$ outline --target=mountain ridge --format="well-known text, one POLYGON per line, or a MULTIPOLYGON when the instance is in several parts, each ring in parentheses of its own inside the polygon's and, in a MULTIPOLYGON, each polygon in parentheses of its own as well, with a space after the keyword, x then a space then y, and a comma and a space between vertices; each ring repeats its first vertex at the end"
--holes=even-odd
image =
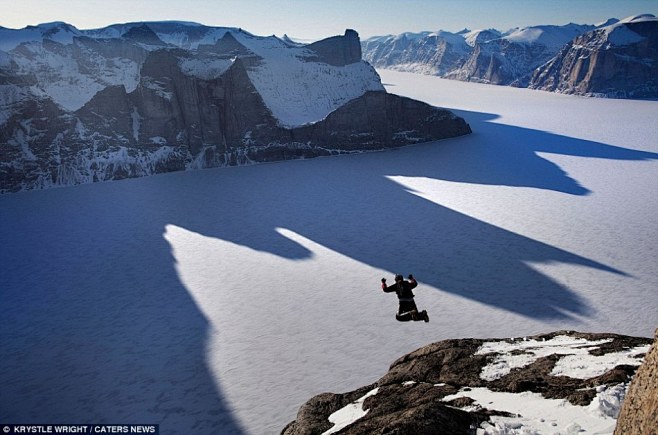
POLYGON ((362 43, 364 58, 376 67, 434 75, 450 79, 538 89, 579 95, 632 98, 652 98, 658 96, 658 84, 655 78, 658 66, 658 19, 650 14, 641 14, 621 20, 615 18, 596 25, 570 23, 562 26, 550 25, 532 26, 501 31, 495 29, 477 30, 464 30, 454 33, 444 31, 411 33, 366 38, 362 43), (583 84, 578 74, 583 65, 567 59, 573 56, 607 58, 600 63, 614 64, 605 68, 596 64, 589 71, 590 80, 583 84), (611 84, 610 76, 623 74, 632 71, 633 82, 626 83, 619 77, 611 84), (592 48, 587 52, 569 53, 567 47, 586 45, 592 48), (613 54, 606 57, 605 51, 613 54))
POLYGON ((294 44, 274 36, 260 37, 238 28, 211 27, 181 22, 152 22, 119 24, 83 32, 65 23, 57 22, 18 30, 0 29, 0 192, 6 192, 143 176, 163 172, 383 149, 470 133, 467 123, 445 110, 387 93, 373 67, 361 59, 359 35, 354 30, 307 45, 294 44), (360 101, 368 116, 359 116, 346 106, 360 101), (406 117, 406 112, 423 113, 421 118, 406 117))

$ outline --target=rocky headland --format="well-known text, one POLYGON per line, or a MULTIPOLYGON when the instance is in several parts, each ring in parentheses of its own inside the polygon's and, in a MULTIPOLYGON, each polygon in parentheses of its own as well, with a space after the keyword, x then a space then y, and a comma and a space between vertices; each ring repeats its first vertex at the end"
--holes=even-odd
POLYGON ((255 36, 241 29, 208 27, 192 23, 156 22, 123 24, 95 30, 81 30, 64 23, 51 23, 19 30, 0 28, 0 193, 142 176, 156 173, 377 150, 469 134, 469 125, 451 112, 417 101, 387 93, 373 67, 361 59, 360 36, 354 31, 303 46, 282 38, 255 36))

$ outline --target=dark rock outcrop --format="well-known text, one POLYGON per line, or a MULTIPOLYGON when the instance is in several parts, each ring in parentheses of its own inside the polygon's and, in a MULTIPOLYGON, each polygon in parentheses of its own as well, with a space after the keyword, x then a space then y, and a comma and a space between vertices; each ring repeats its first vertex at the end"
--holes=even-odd
POLYGON ((644 360, 631 384, 620 413, 614 435, 658 435, 658 330, 656 330, 653 345, 644 360))
POLYGON ((340 430, 341 434, 393 433, 402 434, 463 434, 474 433, 477 427, 494 415, 510 416, 508 412, 474 405, 475 401, 467 396, 470 388, 485 387, 493 391, 516 393, 529 391, 542 394, 545 398, 564 399, 575 405, 588 405, 597 393, 597 387, 621 384, 630 381, 643 355, 642 350, 653 340, 646 338, 631 337, 612 334, 589 334, 570 331, 560 331, 552 333, 512 340, 453 339, 427 345, 394 361, 386 375, 373 384, 345 394, 324 393, 313 398, 301 407, 296 419, 283 429, 282 435, 319 434, 332 428, 333 424, 329 419, 330 415, 350 404, 363 408, 362 416, 340 430), (638 364, 622 364, 591 377, 572 377, 555 372, 556 364, 570 352, 558 351, 534 358, 528 363, 493 376, 488 375, 485 368, 504 354, 511 356, 534 356, 544 344, 553 345, 557 342, 566 342, 574 352, 585 352, 593 357, 637 349, 633 355, 638 364), (447 400, 445 398, 460 391, 461 397, 447 400))
POLYGON ((314 52, 317 56, 314 60, 326 63, 331 65, 342 66, 347 65, 361 61, 362 56, 360 39, 357 32, 351 29, 347 29, 343 36, 334 36, 308 45, 306 48, 314 52))
POLYGON ((470 128, 466 122, 447 110, 434 107, 422 102, 383 92, 370 91, 346 104, 332 113, 324 120, 313 125, 296 128, 290 132, 294 143, 310 143, 323 148, 336 148, 349 151, 356 151, 362 149, 379 149, 399 146, 411 143, 418 143, 458 136, 470 133, 470 128))

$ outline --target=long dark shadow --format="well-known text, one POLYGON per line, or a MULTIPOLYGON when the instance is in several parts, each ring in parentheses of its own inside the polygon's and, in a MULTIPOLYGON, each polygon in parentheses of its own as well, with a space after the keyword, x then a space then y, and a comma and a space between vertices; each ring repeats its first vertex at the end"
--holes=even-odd
POLYGON ((3 269, 0 284, 0 297, 3 315, 0 333, 0 419, 3 423, 48 424, 159 424, 161 433, 213 433, 242 434, 242 429, 207 366, 206 339, 210 325, 180 281, 172 265, 175 261, 163 234, 162 209, 150 207, 138 184, 107 183, 70 189, 59 189, 0 198, 0 216, 1 262, 13 268, 3 269))
POLYGON ((658 160, 658 153, 640 151, 552 133, 544 131, 495 123, 498 116, 493 114, 450 109, 467 120, 474 131, 473 136, 453 141, 446 141, 446 147, 431 162, 434 166, 430 168, 423 166, 421 171, 433 178, 451 181, 491 185, 500 185, 516 187, 529 187, 560 192, 575 195, 587 195, 592 193, 586 184, 587 180, 575 180, 557 165, 542 157, 537 153, 547 153, 579 157, 631 161, 658 160))
POLYGON ((245 168, 232 172, 210 171, 202 176, 208 178, 206 189, 175 200, 178 210, 190 210, 196 204, 204 204, 197 215, 173 213, 173 223, 193 231, 292 259, 308 258, 311 254, 303 247, 281 236, 275 229, 287 228, 355 260, 393 272, 414 272, 424 282, 444 291, 460 295, 488 305, 535 318, 556 319, 592 315, 587 305, 576 292, 535 269, 536 263, 560 263, 588 267, 599 272, 626 275, 623 271, 490 224, 418 197, 388 178, 398 175, 493 185, 533 187, 575 195, 588 195, 587 181, 570 178, 560 167, 536 155, 540 152, 560 153, 585 158, 590 157, 637 161, 658 158, 656 154, 488 122, 496 115, 469 113, 466 120, 476 125, 474 136, 381 153, 245 168))
MULTIPOLYGON (((504 229, 424 199, 388 178, 397 175, 493 185, 533 187, 575 195, 588 195, 587 180, 572 180, 560 167, 536 155, 540 152, 625 160, 657 159, 658 155, 488 122, 494 115, 461 112, 474 127, 474 136, 386 152, 156 177, 0 198, 0 261, 15 267, 3 270, 0 282, 3 323, 0 329, 0 420, 4 422, 123 422, 160 423, 163 433, 240 433, 244 432, 207 366, 206 339, 210 326, 179 278, 170 245, 162 237, 167 224, 290 259, 305 259, 313 255, 308 249, 281 235, 276 229, 287 228, 352 259, 394 273, 414 273, 422 283, 494 307, 538 319, 560 319, 593 314, 578 292, 537 271, 532 264, 561 263, 591 268, 595 273, 624 274, 621 270, 504 229)), ((373 276, 373 289, 378 287, 379 276, 373 276)))

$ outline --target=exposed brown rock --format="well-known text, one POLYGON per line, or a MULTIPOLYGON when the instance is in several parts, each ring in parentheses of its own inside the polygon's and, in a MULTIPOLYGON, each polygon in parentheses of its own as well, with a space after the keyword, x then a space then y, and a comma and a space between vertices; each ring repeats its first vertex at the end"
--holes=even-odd
POLYGON ((620 413, 614 435, 658 435, 658 344, 658 329, 656 331, 654 343, 645 358, 630 386, 620 413))

